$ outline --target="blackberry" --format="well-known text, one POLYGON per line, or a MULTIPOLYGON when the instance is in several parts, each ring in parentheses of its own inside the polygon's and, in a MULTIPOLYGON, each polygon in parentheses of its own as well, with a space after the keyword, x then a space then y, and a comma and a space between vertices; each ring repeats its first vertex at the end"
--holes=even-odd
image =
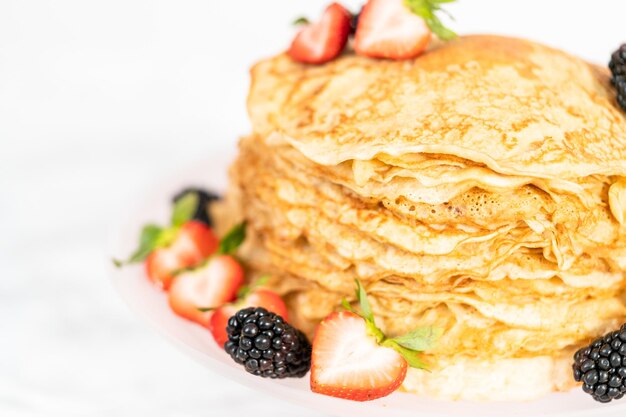
POLYGON ((574 378, 577 382, 583 382, 582 390, 592 396, 594 400, 605 403, 622 398, 626 392, 626 324, 623 324, 620 330, 609 333, 603 337, 597 339, 588 346, 581 349, 574 354, 573 372, 574 378))
POLYGON ((357 29, 358 23, 359 20, 363 10, 363 8, 357 12, 358 13, 352 14, 350 22, 350 34, 353 35, 355 34, 357 29))
POLYGON ((613 53, 609 65, 609 67, 612 73, 612 77, 611 81, 617 92, 617 101, 621 108, 626 111, 626 44, 623 44, 618 50, 613 53))
POLYGON ((209 213, 209 206, 212 202, 220 200, 219 196, 203 189, 194 187, 190 187, 184 189, 177 194, 172 199, 173 203, 177 202, 182 198, 191 193, 195 193, 198 197, 198 204, 191 220, 197 220, 213 228, 213 221, 209 213))
POLYGON ((239 311, 229 319, 227 328, 228 340, 223 347, 234 361, 244 366, 247 372, 261 377, 270 378, 302 377, 310 370, 311 354, 311 345, 303 333, 285 322, 283 318, 260 307, 250 307, 239 311))

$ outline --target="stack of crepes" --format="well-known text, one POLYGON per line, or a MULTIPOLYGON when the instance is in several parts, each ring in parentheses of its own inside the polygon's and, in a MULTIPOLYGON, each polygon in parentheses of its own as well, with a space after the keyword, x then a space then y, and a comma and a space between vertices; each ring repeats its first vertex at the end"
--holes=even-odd
POLYGON ((445 331, 436 348, 425 355, 432 372, 411 370, 402 388, 407 391, 437 398, 487 400, 521 400, 572 387, 571 364, 574 349, 621 324, 626 316, 624 297, 626 256, 626 118, 616 106, 607 71, 555 50, 523 40, 489 36, 468 36, 441 45, 412 61, 373 60, 349 54, 322 66, 305 66, 280 55, 253 67, 249 107, 254 133, 240 142, 240 154, 231 171, 232 182, 225 204, 218 208, 224 228, 243 218, 248 221, 250 238, 243 257, 254 272, 272 275, 269 285, 285 296, 291 310, 291 321, 312 336, 316 324, 339 306, 343 297, 354 302, 355 277, 365 285, 379 324, 390 337, 420 326, 437 326, 445 331))

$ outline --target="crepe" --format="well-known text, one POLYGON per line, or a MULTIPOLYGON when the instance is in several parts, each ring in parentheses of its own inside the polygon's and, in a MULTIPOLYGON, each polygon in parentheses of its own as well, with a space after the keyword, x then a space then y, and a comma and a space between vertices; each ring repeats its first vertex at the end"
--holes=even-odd
POLYGON ((413 153, 436 153, 454 155, 484 164, 496 172, 554 179, 594 175, 626 175, 626 121, 614 102, 609 88, 608 73, 600 74, 590 65, 565 53, 529 41, 495 36, 466 36, 438 47, 413 61, 383 61, 348 55, 322 66, 313 67, 295 63, 284 55, 257 64, 252 71, 253 81, 248 103, 253 127, 260 134, 279 133, 308 158, 322 165, 335 165, 349 159, 368 160, 381 153, 397 156, 413 153))
POLYGON ((315 67, 298 64, 282 54, 254 66, 248 105, 254 132, 241 140, 239 156, 231 168, 231 182, 225 201, 213 208, 222 234, 241 219, 248 222, 248 238, 240 253, 253 278, 269 274, 268 286, 286 299, 291 321, 311 338, 319 321, 341 307, 342 298, 354 303, 354 279, 359 279, 367 290, 378 324, 391 337, 421 326, 437 326, 444 332, 437 346, 423 356, 433 372, 411 370, 403 386, 404 391, 445 399, 496 400, 522 400, 575 386, 570 369, 572 351, 619 325, 626 313, 626 119, 614 105, 606 72, 564 53, 523 40, 491 36, 468 36, 440 45, 413 61, 379 61, 347 54, 327 64, 315 67))

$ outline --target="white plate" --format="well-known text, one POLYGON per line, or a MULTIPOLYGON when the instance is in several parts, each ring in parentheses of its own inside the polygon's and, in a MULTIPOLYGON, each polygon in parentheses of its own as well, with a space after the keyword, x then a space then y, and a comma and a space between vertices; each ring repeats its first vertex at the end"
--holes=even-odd
POLYGON ((114 268, 109 260, 126 256, 135 248, 141 226, 149 222, 166 223, 169 217, 171 196, 186 186, 194 185, 220 191, 225 188, 228 163, 230 156, 224 155, 191 166, 155 184, 154 189, 144 197, 128 203, 129 211, 111 236, 107 262, 110 275, 114 285, 126 302, 171 341, 199 363, 246 386, 294 403, 332 415, 342 417, 422 416, 426 417, 463 416, 489 417, 514 416, 561 416, 565 417, 600 416, 623 416, 626 411, 626 400, 606 405, 596 403, 578 389, 566 394, 554 394, 537 401, 521 403, 504 402, 494 403, 443 402, 402 393, 395 393, 388 397, 367 403, 350 402, 314 394, 309 390, 308 379, 267 380, 247 374, 240 366, 236 365, 222 349, 217 346, 209 332, 203 328, 176 316, 168 307, 165 294, 152 286, 146 278, 142 266, 133 266, 120 269, 114 268))

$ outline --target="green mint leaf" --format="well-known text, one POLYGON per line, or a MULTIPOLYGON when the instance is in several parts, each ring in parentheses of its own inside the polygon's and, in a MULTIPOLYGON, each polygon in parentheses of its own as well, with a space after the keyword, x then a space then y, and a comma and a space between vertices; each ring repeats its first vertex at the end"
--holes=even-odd
POLYGON ((254 282, 254 286, 255 288, 264 286, 269 282, 270 276, 271 275, 263 275, 254 282))
POLYGON ((244 222, 233 227, 221 241, 218 250, 220 254, 234 254, 244 241, 246 237, 246 223, 244 222))
POLYGON ((456 33, 448 28, 446 28, 440 20, 436 16, 432 16, 434 17, 425 19, 426 23, 430 28, 440 39, 445 41, 453 39, 457 37, 456 33))
POLYGON ((237 300, 243 299, 249 295, 252 291, 258 288, 266 285, 270 278, 270 275, 264 275, 259 278, 251 285, 245 285, 241 287, 237 292, 237 300))
POLYGON ((171 224, 175 227, 178 227, 182 225, 186 222, 192 219, 193 215, 197 211, 199 202, 199 198, 198 194, 194 192, 186 193, 182 198, 178 199, 174 206, 171 220, 171 224))
POLYGON ((236 298, 237 300, 245 298, 251 291, 251 287, 247 285, 243 285, 245 286, 240 287, 238 291, 237 292, 236 298))
POLYGON ((354 312, 354 311, 351 305, 347 300, 348 299, 343 298, 341 303, 344 309, 350 312, 354 312))
POLYGON ((375 323, 373 313, 367 297, 367 294, 365 290, 358 279, 354 279, 357 286, 356 293, 357 300, 359 301, 362 316, 367 322, 375 323))
POLYGON ((166 247, 170 245, 174 241, 178 235, 180 228, 178 227, 171 227, 169 228, 163 229, 157 237, 155 245, 155 248, 166 247))
POLYGON ((210 312, 215 310, 217 308, 213 307, 200 307, 196 309, 201 312, 210 312))
POLYGON ((127 261, 113 259, 113 262, 116 267, 121 267, 124 265, 141 262, 157 247, 164 231, 161 227, 153 224, 149 224, 144 227, 141 232, 139 246, 127 261))
POLYGON ((424 370, 428 370, 428 366, 425 362, 421 360, 419 356, 419 352, 406 348, 402 346, 397 343, 392 339, 386 339, 382 344, 382 346, 391 348, 397 351, 407 362, 410 367, 424 370))
POLYGON ((442 40, 449 40, 453 39, 458 35, 453 31, 446 27, 436 15, 440 11, 449 15, 448 13, 441 9, 441 4, 451 3, 456 0, 405 0, 405 3, 411 12, 423 18, 426 23, 432 31, 434 33, 442 40))
POLYGON ((404 335, 393 338, 392 340, 403 347, 416 351, 425 351, 431 349, 436 345, 437 341, 444 331, 440 328, 432 327, 420 327, 404 335))
POLYGON ((302 16, 293 21, 292 25, 293 24, 295 26, 305 25, 310 24, 310 23, 309 19, 303 16, 302 16))

